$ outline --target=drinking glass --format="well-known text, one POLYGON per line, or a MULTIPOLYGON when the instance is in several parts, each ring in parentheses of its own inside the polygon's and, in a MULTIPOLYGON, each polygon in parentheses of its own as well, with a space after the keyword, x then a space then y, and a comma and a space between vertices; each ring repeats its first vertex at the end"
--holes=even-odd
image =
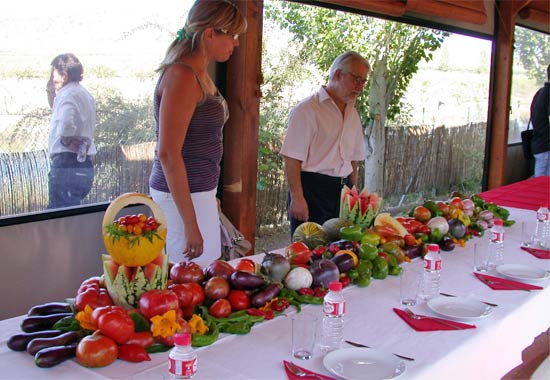
POLYGON ((302 359, 309 359, 313 356, 313 352, 315 345, 316 338, 318 317, 312 314, 305 312, 300 312, 292 316, 292 353, 295 358, 302 359))
POLYGON ((473 269, 478 272, 484 272, 488 271, 489 251, 487 244, 474 243, 473 247, 474 251, 474 264, 473 269))
POLYGON ((417 301, 417 296, 420 284, 421 278, 420 271, 413 268, 409 264, 403 266, 403 269, 400 274, 400 300, 403 305, 410 306, 414 306, 417 301))

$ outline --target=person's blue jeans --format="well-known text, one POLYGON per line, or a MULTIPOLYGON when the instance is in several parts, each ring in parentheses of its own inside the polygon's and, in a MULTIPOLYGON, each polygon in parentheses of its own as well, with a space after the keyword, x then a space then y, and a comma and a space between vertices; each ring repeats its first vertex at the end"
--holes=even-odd
POLYGON ((542 153, 536 154, 534 154, 535 159, 534 176, 534 177, 545 176, 550 176, 550 151, 547 151, 542 153))
POLYGON ((49 174, 49 209, 67 207, 80 205, 81 200, 88 194, 92 187, 94 176, 94 169, 89 155, 84 162, 78 162, 76 153, 71 153, 67 152, 54 155, 51 161, 51 168, 49 174))

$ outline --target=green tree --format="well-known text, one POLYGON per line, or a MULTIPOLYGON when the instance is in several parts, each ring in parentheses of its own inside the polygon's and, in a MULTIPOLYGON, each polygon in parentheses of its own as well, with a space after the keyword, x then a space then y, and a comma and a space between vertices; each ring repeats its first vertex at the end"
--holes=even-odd
POLYGON ((547 67, 550 63, 550 36, 539 32, 532 31, 528 29, 520 27, 516 27, 515 30, 515 45, 514 43, 516 58, 521 62, 522 66, 526 69, 528 77, 535 80, 538 83, 544 83, 547 78, 546 71, 547 67))
POLYGON ((418 65, 421 60, 431 61, 433 51, 440 47, 448 33, 328 9, 285 2, 266 2, 266 16, 280 25, 281 29, 286 29, 292 33, 300 48, 298 54, 304 64, 310 64, 316 67, 323 73, 327 73, 332 61, 344 51, 353 50, 358 52, 368 59, 372 67, 372 72, 366 85, 367 89, 357 100, 357 108, 362 118, 366 136, 367 156, 365 164, 366 176, 366 184, 370 191, 377 191, 383 194, 383 184, 385 139, 384 128, 387 119, 392 120, 401 112, 402 106, 401 100, 410 81, 418 69, 418 65))

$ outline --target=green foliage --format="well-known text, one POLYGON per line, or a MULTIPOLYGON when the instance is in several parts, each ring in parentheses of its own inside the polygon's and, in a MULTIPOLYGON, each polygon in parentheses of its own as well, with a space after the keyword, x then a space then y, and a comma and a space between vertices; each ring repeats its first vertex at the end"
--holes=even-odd
POLYGON ((515 52, 516 56, 527 71, 527 76, 539 83, 544 83, 547 78, 546 71, 547 67, 550 63, 550 36, 542 33, 533 31, 520 27, 515 27, 515 52))
POLYGON ((413 75, 418 69, 418 63, 422 60, 428 61, 432 59, 432 52, 440 47, 448 33, 392 22, 367 17, 328 9, 285 2, 266 2, 266 16, 276 22, 280 27, 293 33, 295 41, 300 42, 301 49, 298 53, 304 64, 310 64, 316 67, 322 72, 327 73, 333 60, 344 51, 354 50, 366 57, 371 64, 373 72, 381 72, 387 86, 382 86, 384 100, 373 99, 374 94, 369 96, 372 85, 380 86, 380 83, 373 83, 373 75, 369 76, 366 86, 369 90, 365 92, 358 98, 357 107, 364 121, 373 118, 375 111, 368 105, 378 103, 388 106, 387 115, 391 121, 401 110, 401 99, 413 75))
POLYGON ((99 65, 91 67, 88 71, 84 74, 91 77, 100 78, 112 78, 117 76, 116 71, 109 67, 104 65, 99 65))

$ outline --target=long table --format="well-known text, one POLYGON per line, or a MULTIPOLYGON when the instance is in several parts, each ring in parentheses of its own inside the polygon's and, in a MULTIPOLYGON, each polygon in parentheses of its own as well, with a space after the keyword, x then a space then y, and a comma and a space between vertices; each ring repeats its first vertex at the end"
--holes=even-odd
MULTIPOLYGON (((392 308, 399 307, 399 278, 391 276, 383 280, 373 280, 368 288, 349 287, 344 290, 347 306, 344 333, 346 339, 364 343, 382 351, 398 353, 416 358, 415 362, 406 362, 406 371, 399 379, 499 379, 511 369, 521 363, 521 350, 532 343, 534 337, 550 327, 550 288, 547 281, 543 282, 544 290, 528 291, 494 291, 476 279, 472 273, 473 243, 486 244, 486 238, 476 238, 450 252, 442 252, 443 265, 441 291, 499 304, 488 317, 474 321, 476 329, 454 331, 416 332, 393 312, 392 308)), ((321 353, 317 350, 311 360, 301 361, 291 357, 291 322, 288 316, 296 311, 290 310, 283 316, 257 324, 249 334, 242 336, 222 334, 213 345, 198 350, 198 373, 195 379, 286 379, 282 360, 292 360, 306 368, 327 375, 332 375, 323 366, 321 353)), ((0 321, 0 379, 103 379, 152 380, 169 379, 167 371, 167 353, 153 354, 151 362, 131 363, 117 361, 108 367, 97 369, 87 369, 70 360, 50 369, 42 369, 35 366, 32 357, 26 353, 10 351, 5 344, 8 338, 19 331, 20 317, 0 321)), ((550 260, 538 259, 520 249, 522 220, 535 227, 535 211, 509 208, 512 217, 517 223, 506 231, 505 262, 526 264, 550 269, 550 260)), ((322 316, 321 306, 309 305, 302 308, 322 316)), ((419 313, 431 314, 426 306, 421 304, 412 308, 419 313)), ((421 269, 422 261, 418 259, 407 265, 421 269)), ((261 260, 261 256, 252 256, 256 260, 261 260)))

